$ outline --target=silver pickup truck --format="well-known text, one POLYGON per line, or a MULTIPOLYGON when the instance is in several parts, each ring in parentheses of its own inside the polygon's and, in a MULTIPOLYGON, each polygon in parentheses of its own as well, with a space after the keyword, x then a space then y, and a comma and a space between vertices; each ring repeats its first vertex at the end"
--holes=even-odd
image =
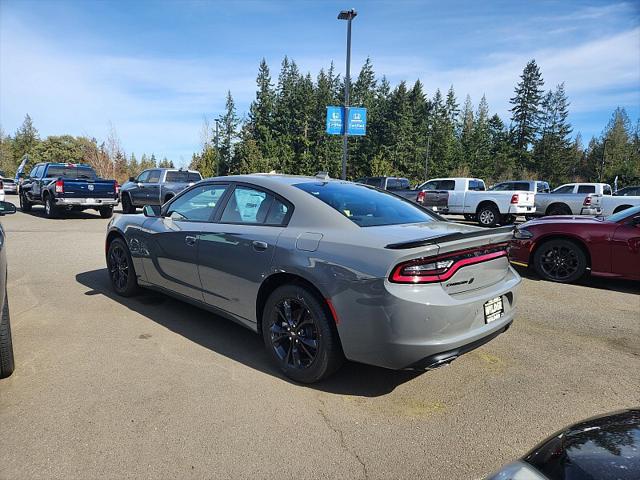
POLYGON ((572 183, 559 186, 549 193, 538 193, 535 198, 536 211, 534 216, 557 215, 602 215, 601 201, 602 202, 603 195, 611 195, 611 188, 608 184, 600 183, 572 183))
POLYGON ((122 204, 123 214, 136 213, 136 208, 148 205, 162 205, 186 188, 196 182, 200 181, 203 178, 199 172, 190 170, 163 168, 153 168, 141 172, 136 178, 132 177, 120 188, 120 197, 122 204))

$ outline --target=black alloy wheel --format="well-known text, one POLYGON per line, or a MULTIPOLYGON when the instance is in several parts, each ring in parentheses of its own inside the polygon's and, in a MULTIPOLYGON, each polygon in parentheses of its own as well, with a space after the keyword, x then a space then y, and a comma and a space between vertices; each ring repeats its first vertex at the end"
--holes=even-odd
POLYGON ((581 248, 572 241, 564 240, 550 240, 539 247, 534 254, 534 267, 539 274, 546 279, 557 282, 572 282, 577 280, 584 275, 586 268, 586 257, 581 248))
POLYGON ((112 286, 116 293, 122 296, 130 296, 134 294, 138 288, 136 275, 131 257, 128 249, 124 241, 120 238, 116 238, 110 244, 107 256, 107 265, 112 286))
POLYGON ((264 311, 262 329, 264 343, 270 355, 285 375, 294 380, 304 383, 313 383, 330 375, 342 364, 343 356, 334 321, 327 309, 312 292, 303 287, 295 285, 285 285, 275 290, 267 300, 264 311))
POLYGON ((58 214, 58 209, 55 204, 53 197, 51 195, 47 195, 45 199, 45 216, 48 218, 57 218, 58 214))

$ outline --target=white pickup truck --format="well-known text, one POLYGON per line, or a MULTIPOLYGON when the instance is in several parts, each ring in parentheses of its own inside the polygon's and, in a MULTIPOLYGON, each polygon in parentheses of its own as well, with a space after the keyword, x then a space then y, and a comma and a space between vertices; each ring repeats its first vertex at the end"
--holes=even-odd
POLYGON ((424 206, 431 208, 439 213, 450 214, 461 214, 470 220, 475 219, 480 226, 493 227, 499 224, 505 225, 513 222, 516 215, 530 215, 535 213, 535 192, 527 191, 487 191, 483 180, 475 178, 441 178, 429 180, 420 186, 417 201, 424 206), (446 205, 444 199, 445 195, 447 197, 446 205))

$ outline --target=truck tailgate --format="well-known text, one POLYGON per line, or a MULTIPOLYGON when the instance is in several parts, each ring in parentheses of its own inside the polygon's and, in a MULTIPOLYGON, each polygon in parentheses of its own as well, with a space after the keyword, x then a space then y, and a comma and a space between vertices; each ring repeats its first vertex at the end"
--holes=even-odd
POLYGON ((443 210, 448 207, 448 201, 449 195, 448 191, 435 191, 422 191, 418 196, 418 203, 426 207, 428 207, 436 211, 443 210))
POLYGON ((115 182, 112 180, 91 180, 79 179, 73 180, 63 179, 63 195, 68 198, 110 198, 115 197, 115 182))
POLYGON ((526 191, 518 191, 513 194, 518 194, 518 200, 517 205, 522 206, 531 207, 535 205, 535 193, 526 191))

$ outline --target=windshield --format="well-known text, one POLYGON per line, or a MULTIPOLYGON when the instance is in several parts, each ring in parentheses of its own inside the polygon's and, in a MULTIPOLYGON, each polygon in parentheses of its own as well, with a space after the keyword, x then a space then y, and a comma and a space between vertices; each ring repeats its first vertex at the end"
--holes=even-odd
POLYGON ((185 183, 196 182, 200 181, 202 179, 199 173, 195 172, 181 171, 168 171, 166 175, 166 182, 181 182, 185 183))
POLYGON ((50 165, 46 174, 47 178, 56 178, 60 177, 65 178, 75 178, 94 179, 97 177, 92 168, 84 166, 58 165, 50 165))
POLYGON ((640 206, 628 208, 613 214, 605 218, 607 221, 618 222, 630 216, 640 213, 640 206))
POLYGON ((436 217, 410 202, 394 195, 361 184, 330 182, 310 182, 293 185, 330 206, 361 227, 416 223, 436 221, 436 217))

